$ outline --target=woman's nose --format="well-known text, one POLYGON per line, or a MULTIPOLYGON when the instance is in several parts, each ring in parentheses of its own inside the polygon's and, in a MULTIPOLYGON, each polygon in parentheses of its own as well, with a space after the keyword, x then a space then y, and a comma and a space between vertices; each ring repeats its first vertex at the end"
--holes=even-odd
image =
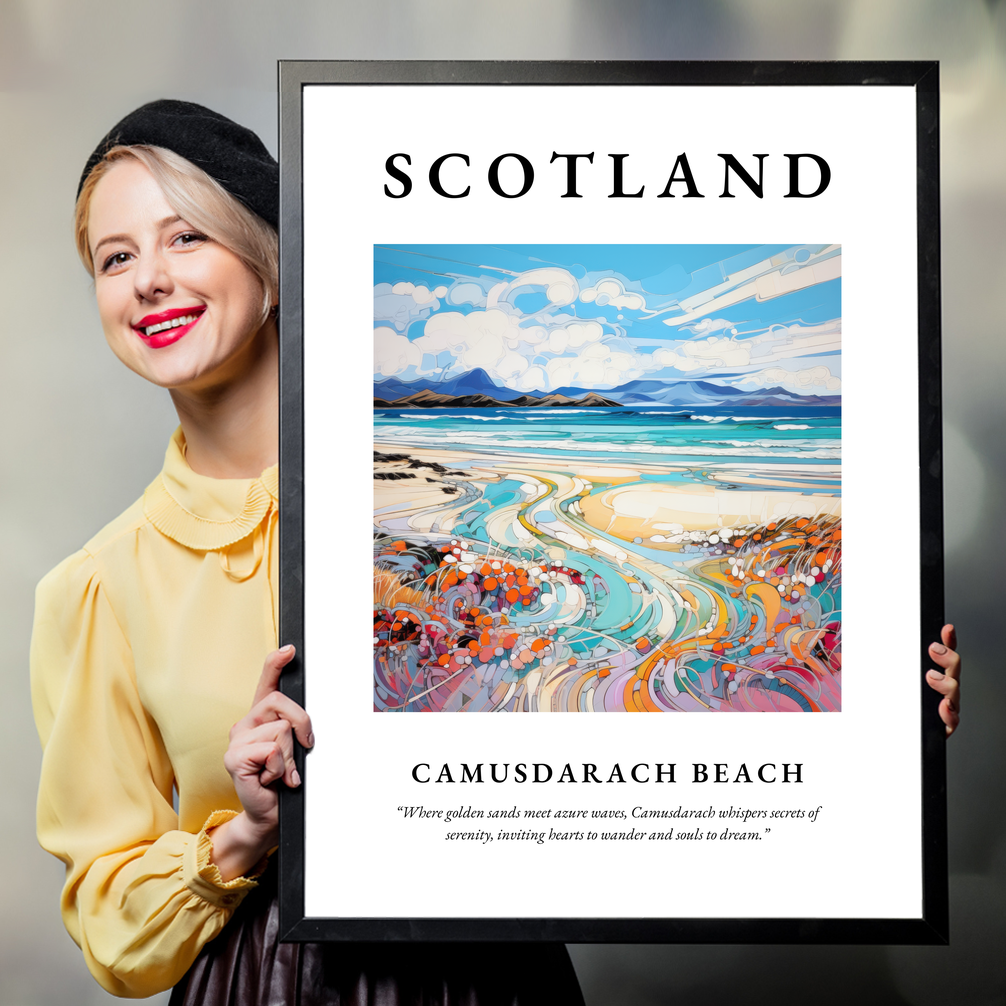
POLYGON ((139 256, 134 273, 134 288, 138 301, 155 301, 173 292, 173 283, 166 258, 158 249, 139 256))

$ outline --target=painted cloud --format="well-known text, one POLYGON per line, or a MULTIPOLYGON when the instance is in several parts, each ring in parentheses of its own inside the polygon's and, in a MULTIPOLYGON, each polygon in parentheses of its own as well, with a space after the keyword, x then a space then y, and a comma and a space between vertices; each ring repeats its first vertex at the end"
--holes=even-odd
POLYGON ((607 390, 633 380, 707 380, 748 390, 778 385, 794 392, 835 395, 841 390, 841 254, 839 246, 608 246, 547 247, 553 261, 542 261, 543 246, 527 249, 511 246, 383 246, 375 249, 374 380, 446 380, 480 368, 497 384, 514 390, 549 392, 559 388, 607 390))

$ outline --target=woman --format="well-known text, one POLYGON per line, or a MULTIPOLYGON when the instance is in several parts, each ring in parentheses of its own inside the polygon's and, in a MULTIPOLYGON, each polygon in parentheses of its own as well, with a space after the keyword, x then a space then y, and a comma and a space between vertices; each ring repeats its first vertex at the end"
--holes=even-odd
POLYGON ((176 985, 172 1003, 337 1003, 378 998, 387 1003, 583 1003, 569 959, 561 944, 512 947, 437 945, 279 945, 270 852, 277 843, 277 785, 298 786, 292 738, 309 748, 314 743, 308 714, 277 690, 279 675, 294 654, 291 646, 276 650, 278 386, 277 267, 278 174, 276 164, 254 133, 198 105, 159 100, 127 116, 106 136, 86 165, 77 196, 76 233, 79 254, 92 274, 105 338, 126 367, 170 392, 181 423, 169 445, 163 470, 137 502, 47 576, 39 586, 32 646, 32 697, 44 752, 38 809, 39 842, 67 865, 62 901, 63 918, 98 983, 117 996, 147 996, 176 985))

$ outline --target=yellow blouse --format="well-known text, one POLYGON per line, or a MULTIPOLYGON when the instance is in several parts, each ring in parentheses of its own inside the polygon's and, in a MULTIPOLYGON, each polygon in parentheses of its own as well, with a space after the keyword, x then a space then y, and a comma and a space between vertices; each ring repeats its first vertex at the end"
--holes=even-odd
POLYGON ((119 996, 145 997, 173 986, 183 976, 204 944, 218 934, 255 881, 244 877, 225 882, 209 858, 211 847, 206 830, 240 812, 240 804, 223 762, 230 727, 248 712, 265 655, 276 646, 278 583, 277 504, 278 472, 275 466, 253 480, 218 480, 194 474, 184 459, 184 440, 179 429, 170 441, 163 469, 138 502, 45 577, 38 586, 31 654, 32 695, 36 722, 44 750, 37 814, 39 842, 67 865, 61 903, 65 926, 83 951, 89 969, 103 988, 119 996))

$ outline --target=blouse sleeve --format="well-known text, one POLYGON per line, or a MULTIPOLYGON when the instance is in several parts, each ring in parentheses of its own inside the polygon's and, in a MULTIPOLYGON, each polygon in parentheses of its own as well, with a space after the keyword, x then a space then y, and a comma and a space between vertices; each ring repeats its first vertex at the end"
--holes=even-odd
POLYGON ((218 934, 255 881, 244 877, 225 882, 210 860, 211 843, 206 831, 234 816, 233 810, 214 813, 197 835, 180 831, 172 802, 173 771, 156 725, 140 703, 130 647, 100 584, 93 558, 84 550, 66 560, 38 585, 31 651, 31 677, 34 714, 44 750, 37 813, 39 844, 66 864, 66 878, 61 897, 62 914, 67 930, 83 951, 88 968, 104 989, 120 997, 146 997, 171 987, 187 972, 202 946, 218 934))

